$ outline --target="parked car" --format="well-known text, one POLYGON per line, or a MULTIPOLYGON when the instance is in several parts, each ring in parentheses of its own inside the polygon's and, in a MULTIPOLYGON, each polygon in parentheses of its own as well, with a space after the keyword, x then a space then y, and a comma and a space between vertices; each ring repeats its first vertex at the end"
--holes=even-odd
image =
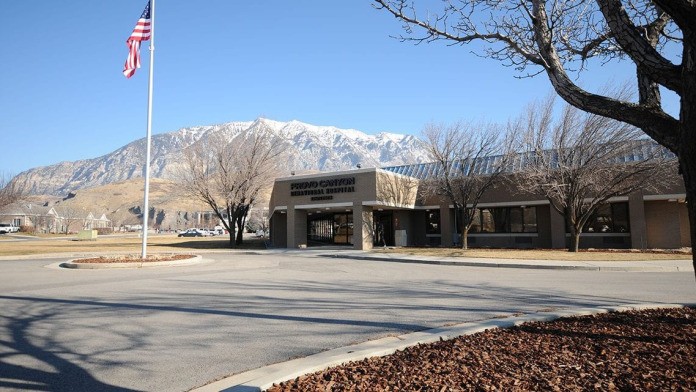
POLYGON ((0 223, 0 234, 15 233, 19 231, 19 227, 13 226, 12 224, 8 223, 0 223))
POLYGON ((178 234, 178 237, 202 237, 211 235, 207 231, 195 228, 191 228, 178 234))

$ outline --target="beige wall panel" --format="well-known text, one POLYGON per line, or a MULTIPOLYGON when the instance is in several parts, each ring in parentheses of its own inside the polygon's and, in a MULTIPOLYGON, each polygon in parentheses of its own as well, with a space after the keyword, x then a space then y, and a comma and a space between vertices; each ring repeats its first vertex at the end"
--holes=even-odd
POLYGON ((277 211, 272 217, 270 223, 270 227, 271 241, 274 247, 285 248, 287 247, 287 214, 283 214, 277 211))
POLYGON ((381 202, 388 206, 411 206, 415 205, 417 197, 420 182, 413 178, 394 174, 388 172, 380 171, 376 173, 376 200, 381 202))
POLYGON ((679 203, 664 201, 647 201, 645 204, 646 230, 647 234, 647 244, 648 248, 664 248, 668 249, 680 247, 682 237, 680 228, 679 203))
POLYGON ((690 232, 691 234, 689 223, 688 214, 688 210, 685 203, 679 203, 678 206, 680 221, 680 235, 681 233, 680 243, 681 247, 690 247, 691 245, 690 232))

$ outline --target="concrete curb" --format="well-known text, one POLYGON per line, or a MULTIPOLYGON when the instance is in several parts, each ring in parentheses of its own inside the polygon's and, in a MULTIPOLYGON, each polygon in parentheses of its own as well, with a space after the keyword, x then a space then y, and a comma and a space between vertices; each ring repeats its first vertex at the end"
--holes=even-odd
POLYGON ((166 261, 146 262, 113 263, 75 263, 73 259, 59 264, 59 267, 71 269, 113 269, 136 268, 147 268, 173 266, 183 266, 201 263, 202 259, 201 255, 196 255, 187 259, 166 261))
POLYGON ((600 267, 589 266, 569 265, 565 266, 561 265, 536 265, 529 263, 508 263, 486 262, 457 261, 451 260, 425 259, 391 258, 375 256, 347 255, 341 255, 333 254, 326 257, 341 258, 347 258, 361 260, 391 262, 413 264, 443 265, 454 266, 476 267, 499 268, 514 268, 537 269, 583 270, 598 271, 600 267))
POLYGON ((693 267, 689 265, 685 266, 629 266, 631 265, 613 266, 581 265, 575 264, 566 265, 556 264, 536 264, 533 262, 506 262, 468 261, 437 259, 412 258, 394 257, 385 257, 370 255, 340 254, 326 254, 322 257, 388 262, 418 264, 439 265, 473 267, 500 268, 533 269, 556 270, 581 271, 598 271, 631 272, 693 272, 693 267))
MULTIPOLYGON (((111 256, 128 254, 127 252, 119 251, 108 251, 106 252, 75 252, 53 253, 48 253, 25 255, 0 256, 0 261, 29 260, 55 259, 58 258, 83 258, 104 256, 106 255, 111 256)), ((183 251, 177 252, 173 251, 165 252, 148 252, 148 254, 188 254, 192 253, 207 254, 238 254, 263 255, 262 251, 248 250, 222 249, 191 249, 191 251, 183 251)))
POLYGON ((562 317, 581 316, 610 312, 696 306, 696 304, 633 304, 628 305, 588 308, 578 308, 493 319, 477 322, 466 323, 411 333, 393 337, 389 337, 335 349, 309 356, 263 367, 222 379, 192 390, 198 392, 224 391, 231 392, 249 392, 263 391, 278 383, 349 362, 377 356, 384 356, 417 344, 425 344, 471 334, 494 328, 506 328, 532 321, 551 321, 562 317))

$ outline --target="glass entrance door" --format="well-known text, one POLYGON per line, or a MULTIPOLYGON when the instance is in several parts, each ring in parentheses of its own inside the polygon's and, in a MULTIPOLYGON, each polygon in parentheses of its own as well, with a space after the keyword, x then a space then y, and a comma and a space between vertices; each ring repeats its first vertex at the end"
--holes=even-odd
POLYGON ((352 214, 334 214, 334 244, 344 244, 348 245, 353 243, 353 218, 352 214))
POLYGON ((308 216, 307 223, 307 240, 309 246, 332 245, 330 244, 345 245, 351 245, 353 242, 353 217, 352 213, 322 213, 308 216))
POLYGON ((308 245, 316 245, 331 244, 333 241, 333 229, 334 223, 332 217, 325 214, 318 216, 312 216, 308 218, 307 231, 308 229, 307 236, 308 245))

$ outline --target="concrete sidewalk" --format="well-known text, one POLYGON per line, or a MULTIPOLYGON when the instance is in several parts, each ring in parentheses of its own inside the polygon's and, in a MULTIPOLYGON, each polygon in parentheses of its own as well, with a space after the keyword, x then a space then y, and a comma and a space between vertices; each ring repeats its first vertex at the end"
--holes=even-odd
POLYGON ((602 271, 662 272, 694 272, 692 260, 661 260, 639 261, 586 261, 506 259, 496 258, 448 257, 405 255, 397 253, 378 253, 367 251, 337 250, 323 252, 317 256, 386 262, 465 266, 470 267, 505 268, 543 269, 566 270, 602 271))

